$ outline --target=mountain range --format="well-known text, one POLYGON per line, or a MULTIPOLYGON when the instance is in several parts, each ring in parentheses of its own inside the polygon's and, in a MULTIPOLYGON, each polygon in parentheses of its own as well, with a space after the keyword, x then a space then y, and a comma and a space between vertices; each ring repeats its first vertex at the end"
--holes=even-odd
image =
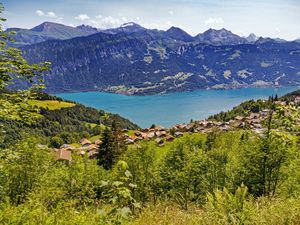
POLYGON ((14 38, 16 42, 10 44, 14 46, 20 46, 33 44, 38 43, 49 40, 62 40, 69 39, 82 36, 87 36, 98 32, 98 29, 87 25, 82 25, 75 27, 68 26, 61 24, 49 22, 45 22, 31 29, 13 28, 6 29, 8 31, 14 31, 15 33, 14 38))
MULTIPOLYGON (((51 75, 44 77, 48 92, 87 91, 97 90, 114 92, 132 95, 141 95, 162 93, 176 91, 187 91, 202 88, 234 88, 258 86, 272 86, 276 85, 291 86, 300 84, 300 42, 288 42, 284 40, 258 37, 252 34, 247 37, 241 37, 225 29, 218 30, 210 29, 193 37, 178 27, 172 27, 166 31, 145 28, 135 23, 128 23, 116 28, 105 30, 100 30, 87 26, 71 27, 47 22, 30 30, 34 33, 33 37, 39 33, 45 40, 27 37, 27 44, 20 47, 29 62, 50 61, 52 65, 51 75)), ((17 43, 26 43, 17 38, 26 31, 15 29, 17 33, 16 37, 17 43)), ((25 85, 18 82, 19 86, 25 85)))
MULTIPOLYGON (((27 45, 39 43, 48 40, 62 40, 76 38, 74 37, 87 36, 97 33, 115 34, 122 33, 130 34, 136 32, 144 31, 149 30, 133 22, 126 23, 116 28, 104 29, 100 29, 87 25, 82 24, 82 25, 75 27, 68 26, 61 24, 50 22, 45 22, 31 29, 15 28, 8 28, 7 31, 13 31, 17 34, 14 35, 15 45, 27 45)), ((253 43, 259 39, 256 35, 252 33, 247 37, 241 37, 223 28, 219 30, 211 29, 208 30, 203 33, 200 33, 193 37, 189 34, 183 30, 177 27, 173 26, 165 32, 168 37, 178 40, 188 42, 198 42, 215 45, 229 45, 249 43, 253 43)), ((282 39, 276 38, 275 40, 279 42, 286 42, 282 39)), ((299 42, 300 39, 294 40, 299 42)))

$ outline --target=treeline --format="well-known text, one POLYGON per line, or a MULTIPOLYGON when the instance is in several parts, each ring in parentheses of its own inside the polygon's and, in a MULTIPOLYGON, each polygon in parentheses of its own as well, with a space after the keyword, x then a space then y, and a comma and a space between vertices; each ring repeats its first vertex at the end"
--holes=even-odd
MULTIPOLYGON (((116 114, 107 113, 102 110, 99 110, 78 104, 73 107, 64 108, 53 110, 43 108, 37 109, 40 117, 27 123, 23 121, 0 117, 0 122, 4 131, 4 138, 2 142, 0 142, 0 147, 5 148, 10 146, 18 140, 21 140, 23 135, 42 137, 43 139, 42 143, 47 144, 52 144, 52 147, 58 147, 59 144, 79 142, 80 138, 98 135, 103 131, 103 126, 111 126, 114 121, 117 123, 120 128, 127 129, 136 129, 139 127, 126 119, 116 114)), ((34 97, 40 100, 57 100, 61 101, 62 99, 43 93, 40 93, 34 97)))
POLYGON ((226 122, 233 119, 237 116, 247 116, 251 113, 257 113, 263 110, 264 109, 270 109, 273 105, 274 101, 280 100, 279 99, 276 94, 276 96, 275 97, 271 96, 266 100, 258 99, 260 100, 252 100, 246 101, 242 103, 230 110, 226 112, 221 112, 217 114, 211 116, 207 119, 214 119, 218 121, 222 121, 226 122))

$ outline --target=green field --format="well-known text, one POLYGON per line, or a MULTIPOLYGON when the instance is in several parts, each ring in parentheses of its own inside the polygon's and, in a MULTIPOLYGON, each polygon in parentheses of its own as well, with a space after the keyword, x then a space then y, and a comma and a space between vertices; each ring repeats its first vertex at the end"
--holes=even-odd
POLYGON ((65 108, 72 107, 76 105, 73 103, 66 102, 62 101, 52 100, 30 100, 29 103, 36 106, 40 108, 48 108, 50 110, 55 110, 65 108))

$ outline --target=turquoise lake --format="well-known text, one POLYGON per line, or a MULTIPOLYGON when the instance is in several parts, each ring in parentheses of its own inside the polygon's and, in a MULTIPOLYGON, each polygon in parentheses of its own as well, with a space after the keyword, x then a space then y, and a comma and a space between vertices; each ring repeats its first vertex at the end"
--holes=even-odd
POLYGON ((104 110, 112 113, 116 113, 128 119, 142 127, 148 127, 154 124, 159 124, 168 127, 180 123, 188 123, 191 119, 195 120, 204 119, 211 115, 215 114, 222 111, 226 111, 244 101, 252 99, 267 98, 272 95, 276 95, 281 96, 287 93, 299 89, 296 87, 284 87, 280 88, 252 88, 228 90, 199 90, 191 92, 185 92, 171 93, 162 95, 144 96, 127 96, 119 94, 115 94, 102 92, 89 92, 69 93, 55 94, 63 99, 75 101, 84 105, 104 110))

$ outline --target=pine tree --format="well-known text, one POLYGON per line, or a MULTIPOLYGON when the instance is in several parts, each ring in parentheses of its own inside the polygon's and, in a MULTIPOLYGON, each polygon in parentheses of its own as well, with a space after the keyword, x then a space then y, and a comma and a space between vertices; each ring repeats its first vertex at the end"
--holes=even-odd
POLYGON ((113 166, 117 161, 122 153, 126 150, 126 146, 124 138, 124 136, 121 131, 117 126, 115 122, 116 121, 113 121, 111 129, 110 129, 106 127, 103 133, 102 138, 102 143, 99 148, 98 161, 98 165, 104 166, 102 167, 106 169, 111 169, 113 166))

